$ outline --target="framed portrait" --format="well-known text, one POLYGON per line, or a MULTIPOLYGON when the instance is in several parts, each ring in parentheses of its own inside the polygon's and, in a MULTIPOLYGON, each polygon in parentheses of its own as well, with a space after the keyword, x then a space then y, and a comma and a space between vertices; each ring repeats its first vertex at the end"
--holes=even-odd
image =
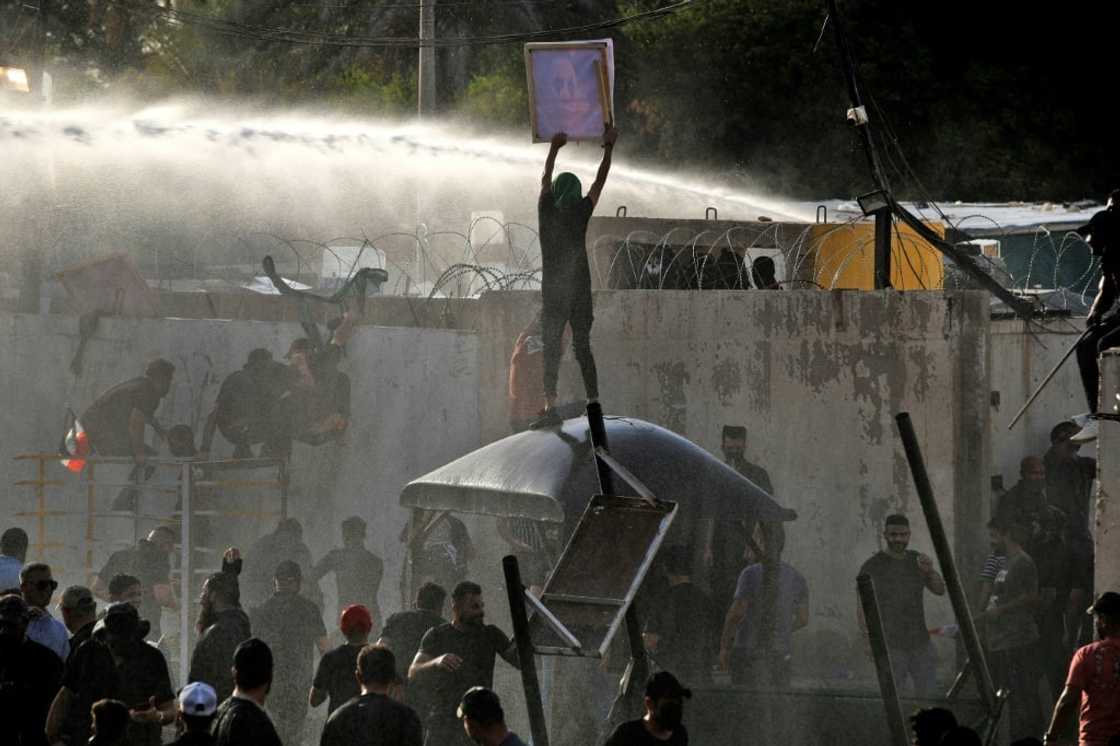
POLYGON ((570 141, 600 141, 605 126, 614 122, 613 99, 614 73, 613 43, 610 39, 589 41, 526 44, 525 51, 533 143, 548 142, 558 132, 566 133, 570 141))

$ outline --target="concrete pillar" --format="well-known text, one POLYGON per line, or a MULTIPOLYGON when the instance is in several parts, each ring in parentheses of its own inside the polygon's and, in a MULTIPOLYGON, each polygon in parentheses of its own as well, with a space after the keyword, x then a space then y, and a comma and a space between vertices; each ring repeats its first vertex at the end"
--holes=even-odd
MULTIPOLYGON (((1099 488, 1095 503, 1095 588, 1097 593, 1109 590, 1120 590, 1120 502, 1120 452, 1120 422, 1101 420, 1099 424, 1099 437, 1096 442, 1097 448, 1099 488)), ((1101 357, 1101 412, 1111 412, 1116 401, 1116 394, 1120 392, 1120 349, 1109 349, 1101 357)))

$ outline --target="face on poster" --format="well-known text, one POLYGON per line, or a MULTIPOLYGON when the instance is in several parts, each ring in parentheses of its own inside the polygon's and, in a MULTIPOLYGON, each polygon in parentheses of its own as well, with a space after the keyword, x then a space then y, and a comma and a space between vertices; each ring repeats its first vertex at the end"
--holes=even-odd
POLYGON ((611 88, 613 81, 613 55, 608 42, 527 45, 526 52, 529 76, 534 142, 547 142, 558 132, 565 132, 570 140, 600 140, 606 122, 613 121, 611 88))

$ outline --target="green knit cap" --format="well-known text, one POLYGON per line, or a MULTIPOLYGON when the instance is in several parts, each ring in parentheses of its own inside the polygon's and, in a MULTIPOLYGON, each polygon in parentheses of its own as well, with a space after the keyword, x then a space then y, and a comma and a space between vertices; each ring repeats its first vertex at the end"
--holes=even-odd
POLYGON ((552 193, 556 207, 563 209, 574 206, 582 199, 582 186, 578 177, 568 171, 558 175, 552 183, 552 193))

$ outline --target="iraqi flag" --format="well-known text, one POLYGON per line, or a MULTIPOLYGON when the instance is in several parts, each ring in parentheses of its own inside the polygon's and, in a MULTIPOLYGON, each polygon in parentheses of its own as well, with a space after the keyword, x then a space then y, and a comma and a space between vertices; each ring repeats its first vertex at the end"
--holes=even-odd
POLYGON ((91 449, 88 436, 80 422, 70 414, 71 424, 66 433, 60 446, 61 464, 73 473, 81 472, 84 468, 91 449))

